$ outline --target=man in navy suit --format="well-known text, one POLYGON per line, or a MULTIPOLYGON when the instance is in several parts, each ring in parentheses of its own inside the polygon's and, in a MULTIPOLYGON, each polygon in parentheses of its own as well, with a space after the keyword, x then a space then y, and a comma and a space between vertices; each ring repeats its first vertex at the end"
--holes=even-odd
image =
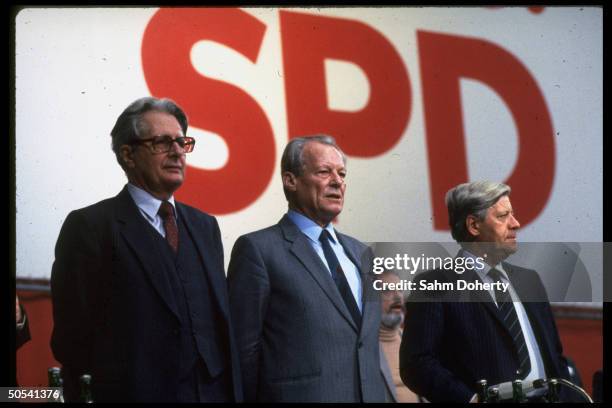
POLYGON ((373 291, 369 276, 364 272, 368 270, 367 247, 359 241, 336 230, 331 222, 343 209, 346 186, 346 158, 331 136, 319 135, 292 139, 286 147, 281 160, 282 181, 289 208, 278 224, 240 237, 234 246, 228 272, 231 311, 236 330, 246 401, 278 402, 385 402, 385 387, 381 371, 378 338, 380 319, 380 298, 373 291))
MULTIPOLYGON (((452 236, 462 247, 457 258, 472 259, 474 267, 459 275, 456 271, 440 269, 424 272, 417 281, 455 283, 459 279, 473 282, 488 283, 492 286, 507 289, 476 291, 467 293, 431 291, 412 292, 406 307, 406 319, 400 351, 400 371, 402 379, 409 388, 433 402, 479 402, 477 381, 485 378, 490 386, 519 379, 528 384, 539 378, 568 378, 568 371, 554 319, 543 285, 536 272, 506 263, 504 259, 517 250, 517 231, 520 225, 515 217, 509 197, 510 187, 504 184, 484 181, 461 184, 450 190, 446 197, 452 236)), ((535 401, 545 398, 545 389, 530 391, 527 397, 535 401)))
POLYGON ((95 401, 203 402, 212 401, 240 401, 242 397, 239 367, 229 316, 229 308, 219 227, 215 218, 196 209, 175 201, 173 194, 183 184, 187 154, 193 150, 196 140, 185 136, 188 124, 186 114, 171 100, 146 97, 137 100, 127 107, 119 117, 111 133, 113 150, 128 179, 127 185, 117 196, 70 213, 63 224, 57 243, 51 277, 54 325, 51 344, 55 358, 61 363, 66 401, 78 400, 79 377, 83 374, 92 375, 92 393, 95 401))

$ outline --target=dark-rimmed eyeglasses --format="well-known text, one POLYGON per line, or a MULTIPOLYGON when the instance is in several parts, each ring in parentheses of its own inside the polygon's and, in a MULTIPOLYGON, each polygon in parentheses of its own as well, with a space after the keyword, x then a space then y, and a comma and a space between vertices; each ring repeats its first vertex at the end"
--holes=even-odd
POLYGON ((133 140, 128 144, 147 144, 153 153, 165 153, 170 151, 174 143, 177 143, 184 153, 189 153, 193 151, 195 144, 195 139, 191 137, 181 137, 173 138, 168 135, 159 136, 150 138, 133 140))

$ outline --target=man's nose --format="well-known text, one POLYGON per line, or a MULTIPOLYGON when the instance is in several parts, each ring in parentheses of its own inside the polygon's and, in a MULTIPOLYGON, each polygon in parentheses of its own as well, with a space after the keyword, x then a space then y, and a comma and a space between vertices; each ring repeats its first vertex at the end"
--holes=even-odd
POLYGON ((516 229, 520 228, 520 224, 516 218, 511 213, 510 218, 510 228, 512 229, 516 229))
POLYGON ((176 155, 180 155, 185 154, 185 149, 182 147, 180 145, 175 139, 170 146, 170 148, 168 152, 170 154, 176 155))
POLYGON ((340 186, 344 183, 344 179, 341 177, 339 173, 333 172, 332 171, 332 176, 331 181, 332 185, 339 186, 340 186))

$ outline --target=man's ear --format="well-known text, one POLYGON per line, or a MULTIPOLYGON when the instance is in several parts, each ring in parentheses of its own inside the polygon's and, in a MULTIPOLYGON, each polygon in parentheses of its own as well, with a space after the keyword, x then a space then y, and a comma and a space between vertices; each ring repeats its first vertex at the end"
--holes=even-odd
POLYGON ((480 235, 480 222, 476 216, 472 215, 468 215, 466 218, 466 228, 469 233, 473 236, 475 237, 480 235))
POLYGON ((125 168, 133 168, 136 166, 135 165, 132 146, 128 145, 122 145, 120 148, 120 156, 125 168))
POLYGON ((282 180, 284 188, 286 191, 290 191, 292 192, 296 191, 297 185, 297 177, 292 173, 288 171, 286 171, 282 173, 282 180))

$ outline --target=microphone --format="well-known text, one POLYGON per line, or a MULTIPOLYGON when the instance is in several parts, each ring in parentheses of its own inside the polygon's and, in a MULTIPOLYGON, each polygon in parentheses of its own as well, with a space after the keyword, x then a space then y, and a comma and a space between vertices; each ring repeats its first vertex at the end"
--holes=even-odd
MULTIPOLYGON (((547 399, 551 402, 556 402, 558 398, 559 385, 563 385, 572 389, 582 396, 587 401, 591 403, 594 402, 589 395, 580 387, 562 378, 544 378, 531 381, 524 381, 518 380, 505 382, 488 387, 486 391, 487 397, 495 401, 512 400, 519 402, 525 398, 525 396, 535 390, 548 388, 548 392, 547 399)), ((480 385, 486 384, 486 380, 481 380, 480 385)))
POLYGON ((497 400, 507 400, 514 399, 517 393, 524 396, 536 389, 541 387, 534 386, 534 382, 541 380, 530 381, 526 381, 517 380, 513 381, 510 381, 491 386, 487 389, 490 394, 493 388, 497 389, 497 400))

